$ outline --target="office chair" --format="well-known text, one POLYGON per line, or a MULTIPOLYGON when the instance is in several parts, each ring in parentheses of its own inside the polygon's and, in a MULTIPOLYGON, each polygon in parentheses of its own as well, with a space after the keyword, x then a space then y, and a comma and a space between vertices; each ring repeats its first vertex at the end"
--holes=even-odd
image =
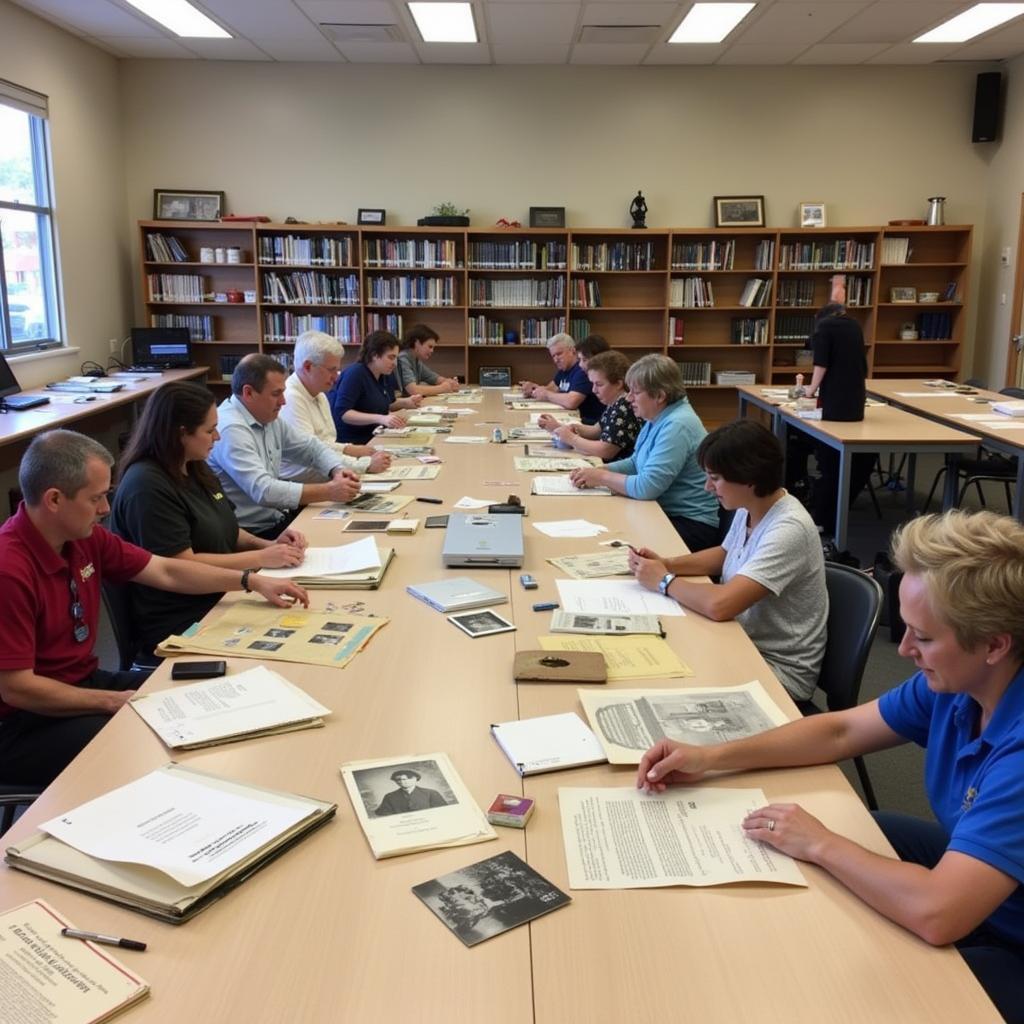
MULTIPOLYGON (((828 711, 846 710, 857 705, 863 672, 879 622, 883 596, 881 588, 874 579, 858 570, 836 563, 826 563, 825 567, 829 606, 827 625, 828 635, 817 687, 825 693, 828 711)), ((863 758, 857 755, 854 762, 868 808, 877 810, 878 806, 863 758)), ((798 706, 805 715, 821 713, 821 709, 809 701, 800 701, 798 706)))
POLYGON ((118 652, 119 662, 119 671, 138 671, 150 672, 161 660, 149 657, 140 653, 140 644, 132 628, 132 621, 128 586, 102 581, 101 588, 103 606, 110 624, 118 652))
POLYGON ((34 787, 5 784, 0 783, 0 835, 6 833, 14 823, 19 808, 26 809, 40 794, 41 790, 34 787))

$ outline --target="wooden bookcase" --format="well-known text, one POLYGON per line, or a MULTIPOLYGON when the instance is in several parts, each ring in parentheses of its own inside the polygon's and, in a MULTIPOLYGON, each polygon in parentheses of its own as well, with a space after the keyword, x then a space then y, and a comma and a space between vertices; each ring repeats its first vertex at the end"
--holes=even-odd
POLYGON ((970 226, 908 227, 629 229, 454 228, 141 221, 144 323, 158 316, 207 317, 193 334, 199 351, 207 355, 213 383, 222 381, 221 359, 259 350, 287 356, 300 331, 316 325, 343 340, 348 362, 366 333, 381 326, 398 334, 418 322, 428 323, 442 336, 432 363, 439 373, 477 380, 481 365, 510 365, 514 378, 548 379, 552 371, 544 340, 563 329, 578 338, 594 332, 633 358, 648 352, 665 352, 706 382, 689 384, 693 403, 708 424, 729 420, 735 413, 735 388, 715 383, 715 374, 730 370, 752 373, 758 383, 790 383, 797 372, 808 372, 807 347, 814 313, 828 298, 831 275, 847 274, 849 311, 863 326, 872 376, 956 376, 960 372, 972 231, 970 226), (202 299, 167 298, 150 290, 149 274, 199 277, 202 299), (188 259, 176 263, 156 260, 147 243, 151 235, 177 238, 188 259), (201 263, 202 248, 239 249, 238 263, 201 263), (256 301, 222 302, 215 295, 247 291, 256 301), (915 340, 902 336, 908 326, 919 334, 915 340))

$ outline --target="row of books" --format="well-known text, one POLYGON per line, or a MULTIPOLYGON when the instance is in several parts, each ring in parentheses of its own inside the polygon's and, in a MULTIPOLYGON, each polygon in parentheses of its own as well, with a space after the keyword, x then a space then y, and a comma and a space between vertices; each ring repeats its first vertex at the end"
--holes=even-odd
POLYGON ((812 278, 805 279, 782 279, 778 281, 777 296, 777 306, 801 306, 808 307, 816 305, 815 298, 815 291, 816 281, 812 278))
POLYGON ((688 308, 703 308, 715 306, 712 282, 699 277, 689 277, 687 278, 673 278, 670 282, 670 306, 688 308))
POLYGON ((745 370, 727 370, 715 371, 714 376, 716 385, 725 386, 751 385, 756 383, 756 375, 753 371, 745 370))
POLYGON ((520 343, 526 345, 534 344, 539 345, 546 345, 551 338, 558 334, 566 332, 566 317, 536 318, 523 318, 520 322, 520 343))
POLYGON ((243 355, 231 354, 219 356, 219 363, 221 378, 224 381, 231 381, 234 370, 243 357, 243 355))
POLYGON ((653 242, 604 242, 587 244, 573 242, 572 247, 572 269, 582 271, 642 271, 655 269, 655 248, 653 242))
POLYGON ((423 306, 435 307, 456 305, 456 285, 454 277, 398 276, 385 277, 367 276, 368 303, 380 305, 423 306))
POLYGON ((359 282, 357 274, 339 275, 330 275, 319 272, 296 271, 286 275, 270 272, 262 275, 263 301, 267 303, 332 305, 357 305, 359 301, 359 282))
POLYGON ((145 235, 145 240, 148 260, 155 262, 191 262, 189 255, 181 243, 175 236, 154 233, 145 235))
POLYGON ((204 278, 200 275, 162 274, 147 274, 147 283, 150 302, 201 302, 212 296, 204 278))
POLYGON ((683 377, 684 384, 690 386, 709 385, 711 381, 711 363, 706 361, 687 361, 678 363, 683 377))
POLYGON ((151 314, 150 323, 152 327, 187 328, 190 333, 190 340, 194 342, 216 340, 213 317, 208 315, 156 314, 151 314))
POLYGON ((471 279, 469 283, 469 305, 477 307, 527 307, 531 306, 548 307, 565 306, 565 280, 562 276, 545 279, 471 279))
POLYGON ((376 331, 386 331, 401 339, 403 332, 403 318, 401 314, 388 314, 368 312, 365 317, 367 334, 376 331))
POLYGON ((814 332, 814 315, 779 314, 776 318, 775 327, 775 342, 806 342, 814 332))
POLYGON ((543 319, 535 318, 526 318, 519 320, 519 331, 510 331, 504 322, 491 320, 484 315, 469 318, 469 346, 517 344, 529 346, 545 346, 553 335, 565 332, 565 317, 543 319))
POLYGON ((265 353, 280 363, 285 367, 287 373, 290 374, 294 371, 294 350, 281 350, 273 352, 265 353))
POLYGON ((881 264, 908 264, 912 250, 910 237, 905 236, 887 236, 882 240, 881 253, 881 264))
POLYGON ((873 295, 873 278, 864 276, 848 275, 846 282, 846 306, 867 306, 871 304, 873 295))
POLYGON ((734 268, 735 239, 721 241, 716 239, 709 242, 696 242, 674 243, 671 252, 671 270, 730 270, 734 268))
POLYGON ((265 265, 301 265, 335 267, 351 266, 354 261, 353 240, 349 237, 314 236, 306 237, 290 234, 281 236, 265 235, 258 236, 258 262, 265 265))
POLYGON ((310 330, 321 331, 335 338, 344 345, 359 345, 362 341, 362 334, 358 315, 298 315, 285 311, 263 313, 263 342, 293 342, 303 333, 310 330))
POLYGON ((739 298, 738 305, 746 307, 763 307, 769 305, 772 292, 772 283, 771 279, 752 278, 747 281, 739 298))
POLYGON ((423 239, 375 238, 364 238, 363 249, 364 265, 369 267, 442 269, 453 269, 458 265, 455 239, 423 239))
POLYGON ((923 340, 950 340, 952 336, 953 319, 952 314, 944 312, 937 313, 922 313, 918 315, 917 321, 919 337, 923 340))
POLYGON ((830 241, 813 241, 784 244, 780 246, 779 269, 833 269, 837 270, 850 269, 872 269, 875 257, 875 244, 854 239, 838 240, 830 241))
POLYGON ((762 345, 767 344, 769 336, 769 322, 767 317, 757 317, 755 318, 732 318, 730 328, 730 342, 735 344, 752 345, 762 345))
POLYGON ((584 279, 572 280, 570 291, 571 305, 575 307, 581 307, 598 308, 602 305, 598 281, 588 281, 584 279))
POLYGON ((549 241, 540 243, 526 240, 468 242, 468 265, 470 269, 521 269, 564 270, 567 266, 567 244, 563 241, 549 241))
POLYGON ((585 339, 592 333, 590 320, 583 318, 574 318, 569 319, 569 327, 568 332, 577 343, 585 339))

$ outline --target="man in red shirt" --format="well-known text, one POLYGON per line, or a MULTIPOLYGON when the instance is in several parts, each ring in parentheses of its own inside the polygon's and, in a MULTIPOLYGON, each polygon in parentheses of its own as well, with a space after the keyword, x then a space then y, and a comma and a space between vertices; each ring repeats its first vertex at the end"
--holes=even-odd
POLYGON ((179 593, 209 593, 244 590, 256 592, 275 605, 286 606, 293 600, 309 605, 305 591, 291 583, 183 560, 159 557, 123 541, 96 523, 108 513, 112 458, 98 442, 76 432, 55 430, 37 436, 22 459, 18 478, 24 499, 17 513, 0 526, 0 780, 9 785, 42 786, 51 782, 132 695, 144 676, 137 672, 112 673, 100 670, 93 650, 101 600, 100 579, 138 583, 179 593))

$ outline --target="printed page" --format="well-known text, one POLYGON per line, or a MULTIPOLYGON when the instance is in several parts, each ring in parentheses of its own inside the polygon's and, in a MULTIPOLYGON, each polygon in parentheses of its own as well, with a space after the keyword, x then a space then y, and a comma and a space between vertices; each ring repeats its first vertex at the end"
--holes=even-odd
POLYGON ((605 486, 582 488, 578 488, 573 485, 568 475, 553 475, 532 478, 532 493, 538 495, 571 496, 607 496, 612 494, 611 490, 605 486))
MULTIPOLYGON (((393 465, 387 469, 370 475, 369 479, 373 481, 393 481, 434 479, 439 475, 440 467, 436 465, 423 465, 415 466, 405 465, 401 466, 393 465)), ((366 479, 364 477, 364 487, 366 479)))
POLYGON ((653 679, 687 677, 693 675, 692 669, 681 661, 666 641, 659 636, 634 635, 620 636, 573 636, 562 634, 537 637, 541 650, 595 652, 603 654, 606 663, 609 682, 625 679, 653 679))
POLYGON ((795 861, 762 843, 746 838, 740 823, 747 814, 768 802, 761 789, 671 788, 660 794, 649 794, 630 788, 559 788, 559 800, 570 889, 622 889, 673 886, 707 886, 750 881, 803 886, 807 884, 795 861))
POLYGON ((381 563, 379 551, 374 538, 368 537, 348 544, 330 547, 307 547, 303 561, 299 566, 289 568, 269 569, 260 570, 267 577, 282 579, 301 577, 320 576, 362 571, 374 568, 380 568, 381 563))
POLYGON ((553 632, 582 634, 591 635, 611 635, 650 634, 661 636, 662 632, 659 620, 654 616, 599 616, 570 613, 559 610, 554 610, 549 628, 553 632))
POLYGON ((686 613, 679 604, 672 598, 647 590, 634 580, 566 580, 558 579, 556 583, 559 593, 561 607, 563 611, 599 615, 612 615, 633 614, 663 616, 682 616, 686 613))
POLYGON ((550 563, 574 579, 578 580, 599 578, 611 576, 631 576, 629 565, 629 551, 628 546, 604 551, 547 559, 550 563))
POLYGON ((594 464, 588 459, 581 457, 514 457, 514 467, 517 471, 536 472, 551 472, 566 473, 579 468, 588 468, 594 464))

